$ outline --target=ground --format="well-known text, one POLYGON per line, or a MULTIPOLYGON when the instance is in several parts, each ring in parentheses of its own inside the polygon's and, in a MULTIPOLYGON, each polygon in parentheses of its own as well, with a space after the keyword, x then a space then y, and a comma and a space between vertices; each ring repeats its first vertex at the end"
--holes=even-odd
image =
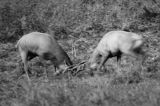
MULTIPOLYGON (((106 64, 106 71, 99 73, 93 75, 89 74, 89 68, 86 66, 81 72, 74 76, 68 73, 63 74, 58 76, 53 75, 54 70, 53 65, 49 63, 45 66, 44 66, 45 61, 41 63, 38 57, 29 62, 29 69, 33 72, 30 76, 31 80, 31 86, 28 82, 25 74, 21 75, 19 74, 22 69, 19 65, 18 61, 21 59, 18 52, 15 48, 15 43, 1 43, 0 46, 0 105, 3 106, 160 106, 160 76, 159 53, 160 49, 158 46, 160 40, 157 35, 159 33, 152 33, 146 32, 141 34, 145 39, 145 44, 143 48, 146 52, 146 57, 142 67, 140 67, 136 59, 128 56, 122 56, 121 69, 122 75, 117 75, 116 58, 109 59, 106 64), (45 70, 50 73, 47 78, 45 70)), ((90 55, 97 44, 102 37, 83 37, 83 36, 79 39, 71 38, 64 40, 60 40, 57 42, 61 45, 71 58, 75 65, 83 61, 87 61, 90 55)))

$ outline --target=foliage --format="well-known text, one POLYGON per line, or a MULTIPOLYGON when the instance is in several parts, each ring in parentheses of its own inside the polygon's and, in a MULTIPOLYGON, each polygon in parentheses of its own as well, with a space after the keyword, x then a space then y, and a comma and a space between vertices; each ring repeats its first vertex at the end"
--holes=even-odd
POLYGON ((160 18, 160 1, 156 0, 81 0, 0 0, 0 79, 0 105, 5 106, 147 106, 160 106, 160 62, 159 64, 160 56, 160 40, 159 36, 160 24, 159 26, 160 18), (20 75, 21 68, 18 63, 20 57, 15 47, 15 41, 24 34, 28 33, 32 31, 47 32, 53 34, 58 40, 58 42, 68 54, 75 65, 83 61, 87 61, 89 58, 93 50, 103 35, 105 33, 111 30, 120 30, 132 31, 142 35, 145 39, 145 43, 143 48, 145 51, 145 59, 142 67, 141 68, 134 58, 126 56, 122 56, 121 67, 122 75, 118 75, 117 72, 116 62, 114 58, 107 61, 106 65, 107 69, 102 73, 95 72, 95 76, 93 76, 86 64, 86 69, 82 70, 77 76, 70 76, 70 74, 64 74, 57 76, 53 76, 53 66, 51 63, 44 66, 38 58, 36 58, 29 62, 29 69, 33 71, 30 77, 32 81, 31 86, 28 82, 25 74, 20 75), (45 71, 50 72, 47 80, 45 71))
POLYGON ((132 31, 136 32, 148 30, 151 28, 159 30, 159 25, 157 24, 160 20, 159 16, 160 8, 160 2, 157 0, 150 0, 152 1, 146 0, 147 1, 139 0, 134 1, 130 0, 113 0, 115 1, 109 0, 86 0, 88 1, 82 0, 6 0, 4 1, 0 1, 1 5, 0 6, 0 31, 1 41, 15 41, 18 37, 23 35, 32 31, 36 31, 54 33, 57 38, 64 38, 60 36, 74 35, 76 33, 87 32, 91 35, 101 33, 112 29, 119 29, 132 31))

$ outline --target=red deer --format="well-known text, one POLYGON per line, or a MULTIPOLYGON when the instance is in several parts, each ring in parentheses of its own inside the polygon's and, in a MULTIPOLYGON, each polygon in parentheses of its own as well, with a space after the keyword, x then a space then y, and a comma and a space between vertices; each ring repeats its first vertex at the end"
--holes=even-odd
POLYGON ((117 57, 117 67, 119 67, 120 63, 120 61, 122 54, 125 54, 136 58, 143 54, 144 52, 142 51, 143 39, 141 36, 131 32, 121 31, 111 31, 109 32, 103 36, 103 37, 100 41, 98 45, 95 49, 91 57, 90 58, 89 63, 90 61, 90 68, 94 69, 97 68, 97 70, 100 70, 107 60, 112 57, 117 57), (98 69, 97 67, 98 65, 98 69))
POLYGON ((72 63, 68 55, 67 54, 61 47, 54 38, 50 35, 46 33, 34 32, 27 34, 21 37, 18 41, 16 45, 16 48, 18 48, 22 61, 24 65, 24 69, 26 74, 29 80, 28 71, 28 66, 27 61, 31 60, 32 59, 37 56, 41 57, 39 58, 45 60, 50 60, 53 64, 55 68, 55 72, 57 67, 57 69, 60 69, 62 64, 65 63, 69 66, 73 64, 72 63))

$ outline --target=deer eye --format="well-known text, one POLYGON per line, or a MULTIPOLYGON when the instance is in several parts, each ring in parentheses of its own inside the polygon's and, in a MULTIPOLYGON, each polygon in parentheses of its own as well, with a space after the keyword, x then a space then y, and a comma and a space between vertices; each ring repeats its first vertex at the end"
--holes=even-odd
POLYGON ((98 54, 97 57, 98 61, 102 56, 101 54, 98 54))
POLYGON ((96 60, 97 64, 100 64, 102 55, 100 54, 98 55, 96 60))

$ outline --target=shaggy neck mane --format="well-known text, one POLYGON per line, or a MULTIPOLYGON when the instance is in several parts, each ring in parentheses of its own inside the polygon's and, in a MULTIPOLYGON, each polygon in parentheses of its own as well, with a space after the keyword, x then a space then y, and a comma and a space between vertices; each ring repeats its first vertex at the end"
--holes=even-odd
POLYGON ((96 61, 97 56, 99 53, 97 49, 95 49, 90 59, 90 61, 91 63, 96 61))

